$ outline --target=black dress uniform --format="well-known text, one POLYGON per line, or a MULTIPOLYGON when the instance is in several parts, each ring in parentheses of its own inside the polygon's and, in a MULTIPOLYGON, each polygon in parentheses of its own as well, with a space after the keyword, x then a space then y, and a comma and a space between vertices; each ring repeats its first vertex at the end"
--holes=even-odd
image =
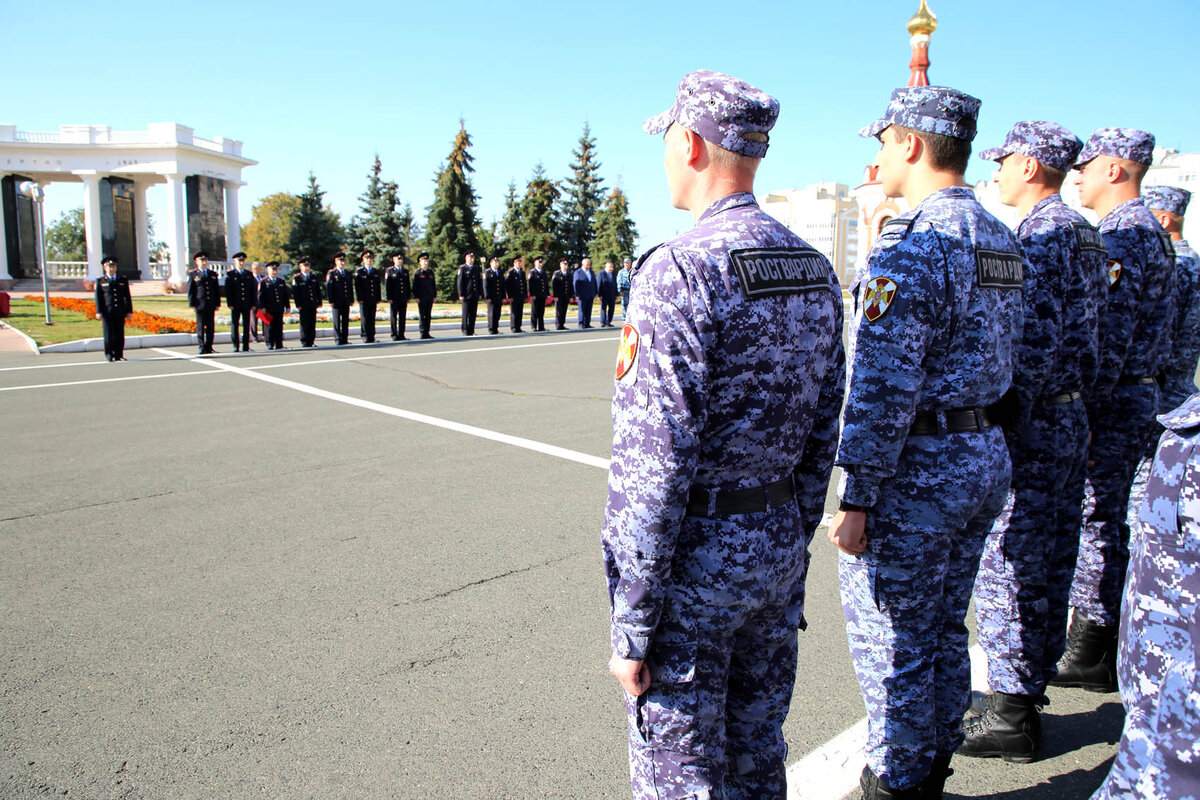
POLYGON ((215 328, 215 313, 221 303, 221 288, 219 276, 216 271, 209 269, 201 270, 195 269, 190 272, 188 288, 188 304, 195 310, 197 334, 200 355, 213 353, 213 340, 215 328))
POLYGON ((299 313, 300 337, 302 347, 311 347, 315 346, 316 330, 316 318, 317 310, 323 304, 321 280, 319 276, 311 272, 307 273, 300 272, 293 276, 292 285, 292 296, 299 313))
POLYGON ((393 341, 405 340, 407 305, 412 295, 410 277, 407 269, 403 265, 387 268, 385 283, 387 295, 390 305, 390 314, 391 336, 393 341))
POLYGON ((565 322, 570 300, 573 295, 572 281, 568 272, 561 268, 553 274, 551 282, 552 286, 552 294, 556 302, 556 310, 555 314, 556 330, 566 330, 565 322))
POLYGON ((283 349, 283 318, 290 307, 291 295, 286 283, 283 279, 278 277, 273 278, 268 277, 259 284, 258 301, 257 306, 271 316, 271 320, 267 325, 267 335, 268 349, 283 349))
POLYGON ((105 355, 108 361, 123 360, 124 332, 126 317, 132 313, 132 302, 127 278, 120 275, 102 275, 97 280, 95 286, 95 305, 102 322, 105 355))
POLYGON ((548 276, 542 268, 535 266, 528 276, 528 288, 531 299, 530 318, 531 326, 534 331, 545 331, 544 320, 546 300, 550 293, 548 276))
POLYGON ((483 295, 487 302, 487 310, 488 330, 489 334, 499 334, 499 321, 505 296, 504 281, 498 270, 490 266, 484 274, 483 283, 483 295))
POLYGON ((464 334, 469 336, 474 334, 478 305, 482 290, 482 270, 477 266, 464 263, 458 267, 456 287, 461 303, 461 329, 464 334))
POLYGON ((505 291, 510 300, 510 331, 521 334, 524 309, 524 304, 528 294, 528 284, 524 271, 515 266, 510 269, 505 278, 505 291))
POLYGON ((432 338, 430 331, 432 308, 437 296, 437 289, 434 273, 432 267, 425 267, 417 270, 413 277, 412 284, 413 292, 418 302, 418 308, 420 320, 420 338, 425 339, 432 338))
POLYGON ((334 268, 327 274, 326 289, 326 296, 331 306, 333 327, 336 341, 340 345, 348 344, 349 309, 354 300, 354 287, 350 273, 343 268, 334 268))
POLYGON ((251 332, 251 310, 255 306, 258 284, 256 278, 249 270, 233 268, 226 273, 225 282, 225 299, 231 315, 231 338, 235 352, 242 350, 249 351, 249 343, 251 332))
POLYGON ((358 299, 360 310, 360 336, 364 342, 371 343, 375 342, 376 314, 377 305, 382 300, 382 272, 372 267, 361 266, 355 273, 355 291, 358 299))

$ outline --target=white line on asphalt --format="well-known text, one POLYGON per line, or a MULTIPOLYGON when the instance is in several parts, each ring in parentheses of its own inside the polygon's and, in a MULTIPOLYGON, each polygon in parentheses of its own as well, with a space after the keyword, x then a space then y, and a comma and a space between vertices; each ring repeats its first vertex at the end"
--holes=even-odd
POLYGON ((97 384, 155 379, 164 378, 215 374, 209 371, 193 370, 194 371, 133 376, 129 376, 97 379, 5 387, 0 387, 0 392, 10 392, 26 390, 97 384))
POLYGON ((218 370, 227 371, 315 396, 404 419, 449 430, 479 438, 498 442, 605 470, 609 469, 609 460, 548 444, 484 429, 316 388, 308 385, 249 370, 216 360, 203 360, 196 356, 155 348, 157 352, 180 359, 200 363, 218 370))
MULTIPOLYGON (((0 372, 53 369, 67 367, 90 366, 96 366, 105 363, 97 359, 89 362, 73 362, 57 364, 40 364, 24 366, 10 367, 0 367, 0 372)), ((156 357, 154 358, 135 358, 134 361, 142 362, 159 361, 168 360, 164 357, 156 357)))

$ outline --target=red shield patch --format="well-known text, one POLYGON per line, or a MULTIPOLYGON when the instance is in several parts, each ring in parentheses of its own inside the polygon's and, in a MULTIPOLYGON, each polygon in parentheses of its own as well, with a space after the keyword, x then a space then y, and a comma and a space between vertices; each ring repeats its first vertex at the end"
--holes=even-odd
POLYGON ((639 338, 638 332, 632 325, 627 323, 623 327, 616 365, 615 379, 619 380, 627 374, 636 362, 639 338))
POLYGON ((890 279, 885 277, 873 278, 864 285, 863 315, 868 321, 873 322, 882 317, 890 307, 898 291, 898 286, 890 279))
POLYGON ((1116 260, 1108 260, 1108 285, 1110 289, 1118 282, 1122 274, 1122 264, 1116 260))

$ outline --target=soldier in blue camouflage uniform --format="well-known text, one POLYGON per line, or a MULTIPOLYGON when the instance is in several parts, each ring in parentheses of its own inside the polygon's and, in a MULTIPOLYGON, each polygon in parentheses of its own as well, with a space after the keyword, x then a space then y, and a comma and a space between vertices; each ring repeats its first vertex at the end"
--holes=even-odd
POLYGON ((1099 227, 1108 252, 1109 288, 1100 324, 1100 358, 1097 378, 1087 404, 1091 438, 1080 546, 1069 601, 1074 610, 1065 651, 1052 685, 1104 692, 1116 690, 1115 662, 1121 591, 1128 560, 1129 527, 1126 520, 1126 508, 1136 467, 1153 433, 1153 423, 1158 405, 1158 381, 1169 351, 1174 305, 1174 259, 1170 241, 1140 196, 1140 182, 1152 159, 1154 136, 1131 128, 1100 128, 1089 139, 1076 163, 1081 204, 1102 216, 1099 227))
POLYGON ((1189 190, 1168 186, 1149 186, 1143 192, 1144 201, 1171 239, 1175 257, 1176 290, 1175 295, 1175 315, 1170 354, 1162 374, 1163 383, 1160 407, 1164 413, 1179 406, 1198 389, 1194 379, 1200 357, 1200 260, 1183 236, 1184 217, 1191 197, 1189 190))
POLYGON ((1161 439, 1145 497, 1131 536, 1129 570, 1125 585, 1120 626, 1118 669, 1123 703, 1126 711, 1125 727, 1110 773, 1092 800, 1113 800, 1134 797, 1144 800, 1171 800, 1200 797, 1200 675, 1197 670, 1200 647, 1200 395, 1194 395, 1183 405, 1158 419, 1168 429, 1161 439))
POLYGON ((963 740, 961 726, 971 693, 965 617, 985 538, 1003 507, 1010 482, 1010 463, 1004 436, 990 408, 1010 389, 1014 349, 1021 332, 1023 261, 1014 232, 985 211, 962 181, 976 129, 979 100, 945 86, 895 89, 883 118, 859 132, 881 141, 875 163, 885 196, 905 198, 913 209, 884 225, 855 289, 855 333, 850 381, 837 460, 844 470, 840 509, 829 536, 840 549, 839 574, 850 649, 868 713, 867 763, 860 780, 864 798, 940 798, 951 757, 963 740))
POLYGON ((989 694, 983 715, 966 720, 961 754, 1024 762, 1032 760, 1040 743, 1041 727, 1038 711, 1065 645, 1069 588, 1077 554, 1088 437, 1084 400, 1096 376, 1099 308, 1106 289, 1107 257, 1099 231, 1064 203, 1058 191, 1084 144, 1068 130, 1051 121, 1016 122, 1002 146, 983 151, 979 157, 1000 163, 997 179, 1001 202, 1016 207, 1022 219, 1017 232, 1029 267, 1025 275, 1023 336, 1014 361, 1013 386, 1019 403, 1017 421, 1005 428, 1014 472, 1008 503, 987 539, 974 594, 979 641, 987 656, 989 694))
POLYGON ((693 212, 695 228, 643 255, 635 271, 637 287, 622 334, 613 399, 614 439, 602 544, 611 605, 611 671, 626 692, 633 794, 637 798, 785 798, 783 725, 797 671, 797 630, 804 628, 803 601, 811 538, 820 521, 837 437, 837 412, 845 389, 841 294, 829 261, 756 206, 752 182, 779 109, 774 98, 733 77, 705 70, 684 76, 672 108, 645 122, 647 133, 665 133, 665 164, 673 206, 693 212))

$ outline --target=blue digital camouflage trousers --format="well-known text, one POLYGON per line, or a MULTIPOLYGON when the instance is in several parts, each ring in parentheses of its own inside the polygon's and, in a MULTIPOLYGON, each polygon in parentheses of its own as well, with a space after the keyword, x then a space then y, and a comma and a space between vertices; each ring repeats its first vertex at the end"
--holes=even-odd
POLYGON ((1081 399, 1070 403, 1035 407, 1029 424, 1009 439, 1013 484, 1004 510, 988 535, 974 592, 978 639, 987 657, 989 686, 993 690, 1012 694, 1039 695, 1057 672, 1056 665, 1065 648, 1069 590, 1077 555, 1089 425, 1081 399))
POLYGON ((965 617, 986 536, 1004 505, 1011 478, 1008 450, 999 428, 984 432, 907 438, 895 475, 882 483, 878 503, 867 513, 867 549, 858 557, 840 554, 839 576, 851 655, 867 709, 868 725, 866 760, 873 772, 893 788, 911 788, 927 775, 934 756, 953 754, 963 741, 961 722, 970 700, 970 664, 965 617))
POLYGON ((797 664, 797 632, 803 625, 804 584, 811 532, 801 532, 801 516, 793 502, 766 512, 734 515, 722 520, 685 517, 672 564, 671 583, 646 661, 652 678, 648 691, 636 698, 626 695, 629 724, 631 775, 634 800, 665 800, 669 798, 709 798, 719 800, 786 797, 785 759, 787 750, 781 730, 790 705, 797 664))
POLYGON ((1090 463, 1085 490, 1084 511, 1076 568, 1071 589, 1070 605, 1099 626, 1115 626, 1119 621, 1121 596, 1129 555, 1129 532, 1127 509, 1131 488, 1139 460, 1143 455, 1157 408, 1158 389, 1156 383, 1114 387, 1109 405, 1092 414, 1090 421, 1092 436, 1088 457, 1090 463))

